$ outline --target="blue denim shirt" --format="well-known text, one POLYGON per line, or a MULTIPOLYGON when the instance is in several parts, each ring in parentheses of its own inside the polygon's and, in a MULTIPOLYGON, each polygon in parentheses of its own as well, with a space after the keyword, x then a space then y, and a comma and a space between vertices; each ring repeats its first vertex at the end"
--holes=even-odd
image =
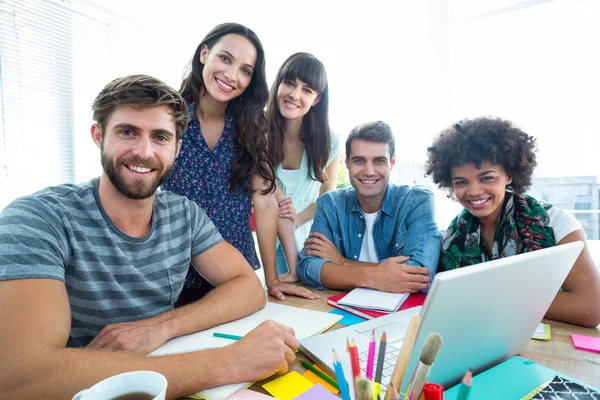
MULTIPOLYGON (((441 236, 434 218, 434 205, 433 194, 428 190, 416 187, 388 184, 380 213, 373 227, 373 239, 378 257, 381 262, 390 257, 404 255, 412 258, 404 264, 429 268, 431 277, 435 274, 441 249, 441 236)), ((360 254, 366 226, 364 216, 357 199, 354 188, 348 188, 326 193, 317 199, 317 206, 311 231, 325 234, 335 245, 342 256, 348 259, 357 261, 360 254)), ((325 289, 321 279, 321 270, 324 264, 330 261, 316 256, 308 256, 301 250, 297 272, 302 282, 317 289, 325 289)))

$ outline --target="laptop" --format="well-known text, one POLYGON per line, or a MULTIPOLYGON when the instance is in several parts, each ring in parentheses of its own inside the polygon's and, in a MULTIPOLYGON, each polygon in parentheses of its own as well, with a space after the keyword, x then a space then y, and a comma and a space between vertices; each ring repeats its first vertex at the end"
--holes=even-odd
POLYGON ((583 242, 570 243, 436 274, 424 305, 398 312, 333 331, 300 340, 300 350, 315 362, 329 374, 335 376, 332 363, 332 348, 349 365, 349 356, 346 350, 346 338, 356 340, 363 371, 365 367, 371 332, 375 330, 378 349, 381 333, 386 332, 387 338, 386 354, 382 379, 382 391, 386 391, 411 315, 420 313, 421 321, 403 385, 408 381, 418 360, 426 338, 432 332, 440 333, 443 344, 434 362, 429 380, 449 388, 458 383, 469 367, 476 374, 524 351, 528 343, 583 248, 583 242))

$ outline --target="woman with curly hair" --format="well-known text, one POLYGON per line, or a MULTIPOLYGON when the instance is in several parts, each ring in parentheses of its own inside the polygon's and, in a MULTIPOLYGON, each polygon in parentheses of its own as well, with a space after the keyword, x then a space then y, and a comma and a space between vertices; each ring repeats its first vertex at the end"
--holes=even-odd
MULTIPOLYGON (((571 215, 545 202, 541 202, 523 193, 530 187, 533 170, 537 166, 536 157, 537 146, 534 138, 521 130, 510 121, 488 117, 462 120, 441 132, 428 149, 426 172, 440 188, 448 190, 465 208, 451 223, 444 237, 438 272, 462 267, 575 241, 585 242, 586 236, 580 223, 571 215)), ((591 257, 586 244, 545 317, 588 327, 594 327, 600 324, 600 277, 591 257)))
MULTIPOLYGON (((224 239, 238 249, 254 269, 261 268, 256 253, 250 225, 251 208, 254 203, 258 243, 265 271, 276 270, 275 244, 278 220, 278 208, 274 193, 275 187, 274 165, 267 151, 268 124, 264 111, 268 98, 268 86, 266 80, 264 51, 261 42, 253 31, 242 25, 234 23, 224 23, 213 28, 199 44, 190 63, 189 73, 182 83, 180 91, 189 106, 190 121, 171 175, 161 188, 187 197, 200 205, 215 224, 224 239)), ((201 297, 207 290, 207 282, 190 266, 177 306, 184 305, 201 297)), ((309 290, 275 280, 270 283, 269 292, 283 300, 283 293, 299 294, 314 297, 309 290)), ((290 234, 289 240, 293 243, 294 237, 290 234)))

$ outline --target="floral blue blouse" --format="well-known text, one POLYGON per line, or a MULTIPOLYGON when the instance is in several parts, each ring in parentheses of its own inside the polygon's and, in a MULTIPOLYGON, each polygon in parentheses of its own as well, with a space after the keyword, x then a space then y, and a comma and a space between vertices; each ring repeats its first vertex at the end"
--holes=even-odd
MULTIPOLYGON (((196 106, 192 103, 189 107, 190 113, 190 120, 188 128, 184 135, 180 153, 176 159, 173 171, 167 181, 161 186, 161 190, 168 190, 180 195, 185 196, 203 208, 225 240, 239 250, 253 268, 257 270, 260 266, 256 253, 250 223, 252 195, 237 187, 230 191, 230 184, 232 165, 236 158, 236 138, 235 125, 230 115, 227 113, 223 134, 213 150, 210 150, 202 134, 199 121, 194 110, 196 106)), ((199 288, 203 278, 190 265, 185 284, 185 288, 199 288)))

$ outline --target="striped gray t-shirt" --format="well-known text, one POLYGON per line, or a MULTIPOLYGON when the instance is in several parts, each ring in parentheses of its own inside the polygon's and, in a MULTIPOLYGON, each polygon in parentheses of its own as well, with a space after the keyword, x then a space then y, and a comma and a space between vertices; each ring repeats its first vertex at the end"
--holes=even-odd
POLYGON ((71 309, 71 329, 67 347, 84 347, 108 324, 148 318, 171 310, 182 289, 191 259, 221 241, 222 237, 203 210, 187 198, 168 192, 157 192, 154 203, 151 232, 144 238, 128 237, 114 225, 101 206, 98 195, 98 178, 81 185, 64 185, 47 188, 32 195, 17 199, 0 213, 0 280, 35 278, 57 279, 65 283, 71 309))

